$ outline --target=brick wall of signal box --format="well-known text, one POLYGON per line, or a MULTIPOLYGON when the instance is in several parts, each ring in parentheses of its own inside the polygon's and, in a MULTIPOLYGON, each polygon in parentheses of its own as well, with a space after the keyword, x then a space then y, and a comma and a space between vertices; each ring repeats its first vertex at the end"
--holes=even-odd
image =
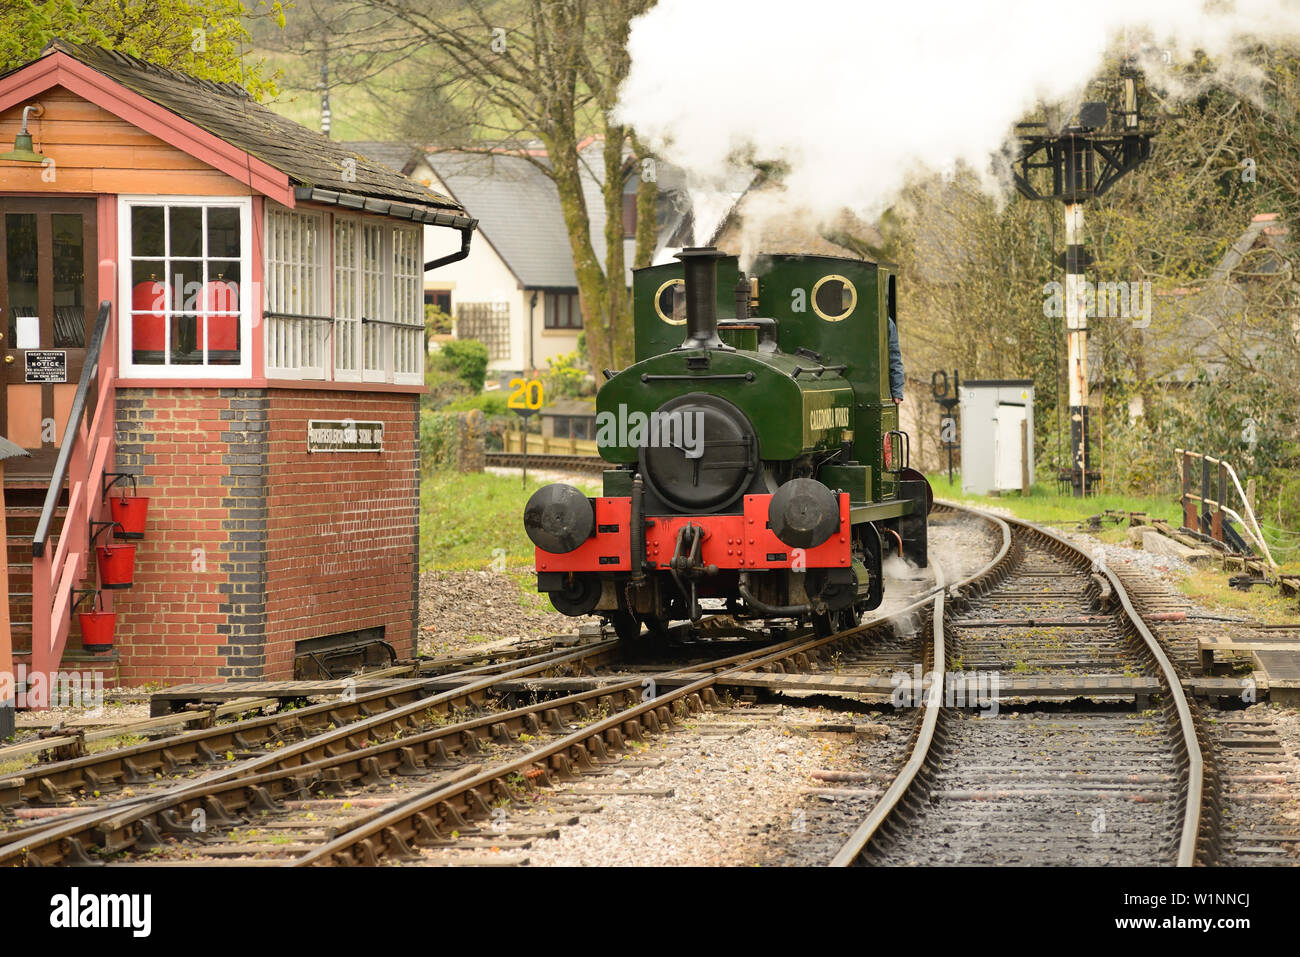
POLYGON ((418 396, 321 390, 148 388, 119 390, 117 404, 117 469, 137 476, 141 494, 151 499, 145 540, 138 543, 134 587, 115 593, 122 682, 128 683, 291 677, 295 641, 383 625, 386 638, 402 656, 414 653, 418 578, 418 396), (383 453, 306 453, 308 419, 383 421, 383 453))
POLYGON ((270 389, 268 501, 268 632, 274 639, 266 662, 269 676, 290 675, 295 641, 352 630, 384 626, 384 637, 402 657, 415 654, 418 571, 418 395, 402 394, 270 389), (305 446, 309 419, 384 422, 383 452, 308 453, 305 446))

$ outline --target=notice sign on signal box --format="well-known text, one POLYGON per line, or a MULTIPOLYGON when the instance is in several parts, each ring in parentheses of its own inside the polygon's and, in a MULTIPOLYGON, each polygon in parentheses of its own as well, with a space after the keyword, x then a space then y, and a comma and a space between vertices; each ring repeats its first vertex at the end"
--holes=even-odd
POLYGON ((376 421, 361 422, 352 420, 334 421, 309 420, 307 432, 307 452, 383 452, 383 423, 376 421))
POLYGON ((67 383, 67 351, 37 350, 29 350, 24 354, 25 383, 67 383))

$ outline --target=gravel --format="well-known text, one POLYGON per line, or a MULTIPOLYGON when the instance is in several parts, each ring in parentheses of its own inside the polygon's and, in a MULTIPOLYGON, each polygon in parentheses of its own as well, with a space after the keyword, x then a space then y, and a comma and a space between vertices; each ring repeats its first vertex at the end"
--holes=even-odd
POLYGON ((1096 560, 1100 557, 1109 567, 1116 568, 1122 566, 1157 577, 1174 586, 1193 569, 1181 558, 1150 553, 1131 544, 1120 544, 1104 543, 1085 533, 1058 531, 1062 537, 1081 548, 1096 560))
POLYGON ((814 772, 876 769, 891 749, 902 749, 908 719, 899 717, 865 722, 860 714, 813 708, 765 705, 697 715, 687 723, 687 731, 655 738, 650 746, 607 772, 545 796, 536 809, 521 813, 511 821, 527 827, 529 816, 562 814, 570 795, 582 795, 583 789, 671 792, 658 797, 636 793, 593 796, 603 810, 582 816, 577 825, 562 828, 557 839, 536 841, 524 854, 533 866, 626 866, 796 864, 826 863, 860 817, 847 798, 831 796, 828 802, 806 792, 834 790, 813 778, 814 772), (861 733, 837 730, 847 724, 861 729, 861 733), (836 726, 824 731, 815 730, 818 725, 836 726))
MULTIPOLYGON (((685 732, 651 738, 648 747, 622 756, 607 772, 554 791, 543 790, 533 807, 509 812, 510 830, 544 826, 578 802, 600 808, 580 812, 578 824, 561 827, 556 839, 537 839, 528 849, 501 848, 499 858, 527 858, 532 866, 691 865, 824 865, 870 810, 901 760, 917 715, 911 710, 880 709, 845 697, 816 696, 821 708, 788 695, 781 701, 692 716, 685 732), (626 793, 583 796, 584 789, 626 793)), ((991 558, 997 548, 980 521, 947 516, 933 525, 930 548, 951 582, 970 573, 991 558)), ((932 586, 931 575, 896 558, 887 562, 888 598, 877 614, 889 614, 932 586)), ((471 596, 488 587, 504 588, 487 573, 459 573, 460 594, 471 596)), ((451 618, 463 630, 475 616, 450 609, 451 618)))
POLYGON ((501 572, 489 570, 451 571, 429 570, 420 575, 419 654, 439 656, 465 650, 479 651, 520 641, 574 633, 584 622, 598 623, 598 618, 572 618, 554 611, 547 596, 534 591, 533 569, 523 566, 501 572))

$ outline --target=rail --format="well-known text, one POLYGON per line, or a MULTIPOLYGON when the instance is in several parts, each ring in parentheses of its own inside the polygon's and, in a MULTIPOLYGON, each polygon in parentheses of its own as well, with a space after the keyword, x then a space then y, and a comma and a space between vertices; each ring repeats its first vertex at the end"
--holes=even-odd
MULTIPOLYGON (((32 673, 49 675, 58 668, 70 627, 74 587, 85 577, 90 545, 90 522, 99 520, 104 507, 101 482, 112 455, 115 408, 116 353, 103 350, 112 330, 112 305, 106 300, 101 302, 49 485, 32 542, 33 566, 32 673), (53 554, 46 549, 66 480, 68 487, 66 510, 53 554), (90 423, 86 424, 86 406, 93 378, 96 382, 96 404, 90 423)), ((30 705, 43 708, 44 703, 29 696, 30 705)), ((105 596, 106 611, 111 599, 105 596)))
MULTIPOLYGON (((1194 715, 1175 668, 1165 651, 1135 609, 1119 577, 1104 565, 1099 571, 1111 597, 1121 606, 1124 619, 1155 664, 1176 718, 1178 743, 1184 776, 1184 796, 1175 864, 1181 867, 1195 866, 1206 839, 1205 815, 1214 811, 1206 802, 1206 762, 1198 738, 1194 715)), ((941 591, 934 599, 933 619, 934 681, 924 701, 925 712, 907 760, 869 816, 848 839, 833 859, 832 866, 848 866, 861 863, 866 849, 883 826, 913 794, 935 741, 935 726, 943 703, 944 595, 941 591)), ((1051 530, 1014 520, 1006 520, 969 507, 943 503, 940 507, 951 508, 992 521, 1002 531, 1003 545, 996 558, 979 571, 948 589, 960 594, 987 584, 999 569, 1006 569, 1012 553, 1012 532, 1040 536, 1083 562, 1088 560, 1082 550, 1051 530)))

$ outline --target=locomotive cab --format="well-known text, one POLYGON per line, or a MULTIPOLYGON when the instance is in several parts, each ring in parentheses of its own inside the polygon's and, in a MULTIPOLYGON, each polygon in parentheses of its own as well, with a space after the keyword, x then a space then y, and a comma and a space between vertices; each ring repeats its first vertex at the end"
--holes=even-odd
POLYGON ((924 567, 929 485, 907 466, 908 442, 889 394, 887 321, 897 303, 894 270, 876 263, 827 257, 760 256, 746 276, 735 259, 708 248, 684 250, 676 263, 635 272, 636 362, 607 380, 597 396, 597 445, 607 462, 602 496, 589 499, 570 486, 549 486, 536 493, 525 508, 524 527, 537 548, 538 586, 565 615, 600 614, 625 638, 639 634, 643 624, 662 635, 671 621, 701 619, 708 598, 736 619, 798 618, 826 632, 851 626, 883 599, 883 559, 893 553, 924 567))

